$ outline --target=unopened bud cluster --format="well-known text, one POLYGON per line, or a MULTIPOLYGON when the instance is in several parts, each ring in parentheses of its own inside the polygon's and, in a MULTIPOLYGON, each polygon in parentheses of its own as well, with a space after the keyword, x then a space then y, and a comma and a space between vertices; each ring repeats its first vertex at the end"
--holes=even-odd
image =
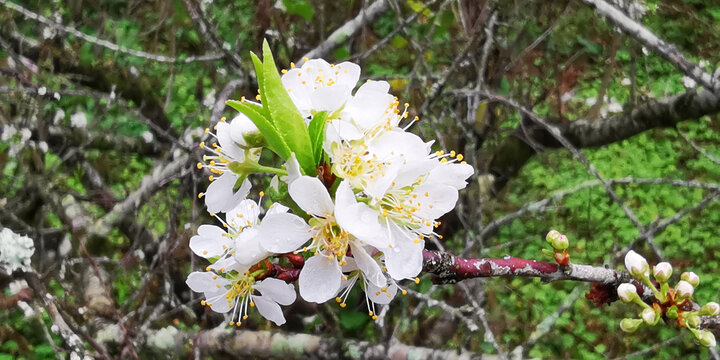
POLYGON ((551 230, 546 236, 546 240, 553 248, 552 252, 546 249, 543 249, 543 253, 553 258, 559 265, 564 266, 569 266, 569 255, 567 251, 569 245, 569 241, 566 235, 562 234, 556 230, 551 230))
POLYGON ((623 331, 631 333, 635 331, 644 324, 651 326, 658 324, 662 318, 675 319, 678 325, 691 331, 698 341, 705 346, 714 347, 716 343, 715 338, 712 332, 701 329, 700 316, 715 316, 720 314, 720 304, 713 302, 707 303, 697 311, 689 311, 692 307, 690 302, 694 293, 694 289, 699 283, 699 278, 694 272, 686 272, 681 275, 681 279, 672 288, 669 283, 673 272, 672 266, 666 262, 661 262, 652 267, 652 275, 659 288, 650 278, 651 268, 645 258, 631 250, 625 256, 625 266, 637 283, 624 283, 617 287, 618 296, 624 303, 634 303, 642 308, 637 318, 626 318, 621 321, 620 327, 623 331), (649 289, 655 297, 646 303, 638 294, 638 290, 643 292, 649 289))

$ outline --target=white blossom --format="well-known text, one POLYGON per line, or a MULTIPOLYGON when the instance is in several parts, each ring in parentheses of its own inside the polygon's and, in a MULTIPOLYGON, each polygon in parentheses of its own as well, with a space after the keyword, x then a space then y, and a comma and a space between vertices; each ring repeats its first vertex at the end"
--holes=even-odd
POLYGON ((357 64, 346 62, 334 65, 319 58, 305 61, 301 68, 291 68, 282 77, 282 82, 293 102, 304 118, 308 119, 316 112, 327 111, 331 113, 341 108, 351 96, 351 92, 358 82, 360 69, 357 64))
POLYGON ((31 257, 34 253, 34 244, 31 238, 17 234, 8 228, 5 228, 0 231, 0 267, 5 269, 6 272, 11 273, 16 270, 30 271, 30 265, 31 257))
POLYGON ((243 273, 228 275, 228 279, 213 272, 193 272, 188 277, 186 283, 193 291, 203 292, 206 298, 201 304, 208 306, 215 312, 224 313, 232 311, 230 325, 240 326, 247 317, 248 307, 257 307, 258 311, 262 316, 278 325, 284 324, 286 320, 279 305, 290 305, 296 300, 296 294, 293 286, 275 278, 268 278, 257 281, 246 269, 243 273), (256 291, 261 295, 255 295, 256 291))
POLYGON ((81 111, 80 111, 70 116, 70 124, 72 127, 79 128, 85 128, 87 125, 87 117, 85 113, 81 111))

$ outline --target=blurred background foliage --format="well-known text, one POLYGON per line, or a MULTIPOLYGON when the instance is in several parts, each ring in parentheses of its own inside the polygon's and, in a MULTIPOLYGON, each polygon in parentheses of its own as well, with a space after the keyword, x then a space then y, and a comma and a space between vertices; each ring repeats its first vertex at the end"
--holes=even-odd
MULTIPOLYGON (((129 216, 151 233, 150 238, 173 245, 159 263, 150 262, 155 250, 117 225, 104 238, 84 241, 56 206, 73 200, 91 223, 143 184, 143 177, 186 150, 167 139, 187 137, 188 129, 208 126, 217 97, 233 78, 241 81, 229 98, 256 95, 248 51, 258 51, 263 38, 269 39, 280 67, 287 67, 359 12, 366 1, 278 0, 204 0, 201 4, 225 48, 243 59, 238 69, 227 60, 164 63, 105 49, 72 35, 42 38, 48 28, 0 6, 3 45, 0 52, 0 120, 4 126, 33 129, 29 141, 19 132, 0 143, 0 223, 36 239, 36 268, 68 309, 83 308, 87 301, 71 277, 54 279, 61 265, 71 272, 82 273, 83 266, 61 263, 62 258, 93 257, 111 276, 109 286, 116 306, 126 314, 147 312, 163 301, 178 307, 151 322, 153 329, 173 325, 182 330, 200 330, 220 324, 223 317, 204 310, 184 284, 186 274, 204 263, 192 260, 186 243, 200 224, 213 222, 195 195, 207 185, 207 177, 198 171, 170 177, 129 216), (23 45, 38 52, 25 55, 37 70, 13 73, 10 53, 18 33, 39 43, 23 45), (93 145, 85 132, 125 138, 134 145, 126 149, 93 145), (60 100, 12 89, 27 88, 24 78, 34 86, 61 93, 60 100), (87 163, 105 180, 105 190, 98 189, 88 180, 87 163), (40 129, 49 124, 69 131, 57 142, 40 129), (86 127, 72 125, 79 113, 87 119, 86 127), (73 246, 63 254, 60 248, 66 240, 73 246), (164 115, 150 114, 155 107, 164 115), (50 144, 45 152, 40 141, 50 144)), ((515 256, 540 260, 546 231, 557 229, 570 237, 571 262, 618 267, 622 262, 619 252, 642 233, 600 186, 582 185, 595 179, 566 149, 538 152, 500 187, 485 183, 494 159, 516 155, 498 152, 522 121, 516 110, 483 102, 470 115, 467 96, 456 90, 475 88, 490 6, 499 14, 482 87, 514 99, 557 124, 591 116, 613 116, 612 103, 624 104, 626 111, 657 98, 685 92, 681 73, 660 57, 646 53, 637 42, 617 32, 589 8, 576 1, 508 1, 490 5, 480 1, 399 1, 325 57, 329 62, 356 61, 363 67, 362 78, 389 80, 393 93, 423 120, 412 129, 427 139, 437 138, 436 148, 461 151, 478 170, 457 211, 444 220, 442 247, 470 257, 515 256), (577 187, 540 212, 529 212, 478 240, 479 227, 534 202, 577 187), (398 31, 398 25, 417 12, 417 18, 398 31), (599 95, 607 100, 593 111, 599 95)), ((427 277, 412 288, 457 308, 476 323, 467 295, 481 303, 497 342, 507 353, 528 342, 541 323, 549 328, 525 350, 527 356, 541 358, 620 358, 668 340, 665 344, 633 358, 707 358, 708 352, 673 324, 642 329, 630 336, 619 331, 619 320, 634 313, 620 302, 599 308, 583 297, 589 285, 571 282, 544 284, 537 280, 502 278, 466 280, 468 294, 453 285, 433 286, 427 277)), ((444 310, 413 296, 395 298, 380 327, 367 316, 362 295, 353 294, 346 310, 332 304, 317 306, 299 301, 286 312, 289 324, 277 329, 253 313, 246 328, 312 333, 379 342, 394 336, 405 344, 496 353, 482 327, 474 333, 444 310)), ((123 47, 181 59, 214 51, 196 28, 182 0, 126 1, 24 0, 17 3, 34 12, 123 47)), ((582 151, 605 179, 652 178, 718 182, 719 174, 720 124, 715 115, 680 123, 675 129, 655 129, 616 143, 582 151), (688 143, 688 139, 712 156, 705 156, 688 143)), ((683 217, 653 238, 666 260, 681 271, 693 271, 701 275, 695 298, 702 303, 720 299, 720 204, 716 201, 683 217)), ((706 1, 648 1, 642 23, 712 72, 720 59, 720 4, 706 1)), ((624 184, 613 188, 644 225, 694 206, 709 193, 705 189, 649 184, 624 184)), ((18 308, 0 310, 0 359, 43 359, 57 356, 41 328, 51 324, 46 313, 26 318, 18 308)), ((653 263, 658 261, 644 240, 634 246, 653 263)), ((192 149, 190 164, 201 154, 192 149)), ((78 313, 77 322, 90 321, 78 313)), ((61 338, 49 334, 57 345, 61 338)))

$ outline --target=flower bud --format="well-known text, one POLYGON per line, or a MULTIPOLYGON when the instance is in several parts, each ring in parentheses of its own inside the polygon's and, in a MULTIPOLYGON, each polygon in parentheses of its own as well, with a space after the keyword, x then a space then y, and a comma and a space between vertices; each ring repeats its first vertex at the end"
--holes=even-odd
POLYGON ((630 283, 624 283, 619 285, 617 290, 618 296, 623 302, 628 303, 634 300, 634 298, 638 296, 636 286, 630 283))
POLYGON ((686 313, 690 315, 688 315, 683 317, 683 319, 685 322, 686 327, 696 329, 701 325, 701 321, 698 315, 694 313, 686 313))
POLYGON ((694 286, 698 285, 700 280, 698 276, 698 275, 693 272, 685 272, 681 274, 681 280, 687 281, 689 283, 694 286))
POLYGON ((657 321, 658 317, 656 312, 654 309, 650 308, 646 308, 642 311, 641 316, 641 317, 645 322, 646 324, 650 325, 654 325, 657 321))
POLYGON ((666 262, 662 262, 654 265, 654 277, 658 282, 662 283, 666 283, 669 279, 672 274, 672 267, 670 263, 666 262))
POLYGON ((704 330, 703 330, 696 332, 696 337, 702 345, 708 347, 713 348, 716 346, 716 342, 715 337, 712 332, 704 330))
POLYGON ((263 145, 264 140, 257 127, 250 118, 243 114, 238 114, 230 123, 230 135, 233 141, 234 141, 244 148, 248 147, 252 148, 255 147, 259 147, 263 145))
POLYGON ((636 331, 640 326, 643 322, 644 321, 640 319, 636 319, 626 318, 621 320, 620 325, 621 330, 625 332, 631 333, 636 331))
POLYGON ((719 304, 715 302, 710 302, 704 305, 703 305, 699 311, 699 315, 704 316, 702 315, 706 315, 713 316, 720 315, 720 304, 719 304))
POLYGON ((638 279, 644 278, 648 278, 649 274, 649 266, 645 258, 640 255, 631 249, 626 255, 624 260, 626 268, 630 272, 632 276, 638 279))
POLYGON ((677 319, 678 315, 678 310, 677 306, 673 305, 666 311, 665 316, 668 318, 673 319, 677 319))
POLYGON ((688 298, 692 296, 694 292, 694 288, 692 284, 687 281, 683 280, 682 280, 677 283, 676 288, 676 292, 678 296, 678 298, 683 299, 684 299, 688 298))
POLYGON ((554 249, 559 250, 566 250, 569 246, 569 242, 567 237, 556 230, 552 230, 546 235, 546 240, 554 249))

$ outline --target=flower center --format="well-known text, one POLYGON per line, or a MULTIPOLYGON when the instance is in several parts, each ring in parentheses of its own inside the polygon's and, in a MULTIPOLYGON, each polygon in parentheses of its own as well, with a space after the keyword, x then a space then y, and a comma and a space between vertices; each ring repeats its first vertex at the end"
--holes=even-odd
POLYGON ((313 238, 313 242, 311 246, 316 252, 325 255, 331 260, 336 258, 340 261, 340 265, 344 265, 347 252, 351 238, 348 232, 340 229, 332 215, 324 218, 317 217, 310 220, 310 225, 318 229, 318 233, 313 238))

